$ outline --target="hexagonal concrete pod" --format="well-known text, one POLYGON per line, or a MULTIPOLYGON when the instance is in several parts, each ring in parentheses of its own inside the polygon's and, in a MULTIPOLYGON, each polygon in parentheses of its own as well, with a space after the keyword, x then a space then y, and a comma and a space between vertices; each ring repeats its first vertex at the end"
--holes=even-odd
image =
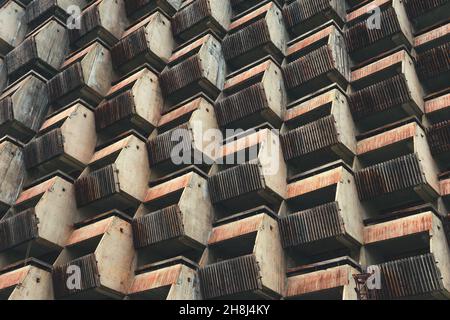
POLYGON ((308 94, 316 91, 325 86, 336 83, 346 90, 350 77, 350 62, 342 30, 331 21, 303 36, 293 40, 289 43, 283 69, 286 87, 291 98, 296 99, 308 94))
POLYGON ((33 29, 40 25, 45 21, 50 18, 55 18, 63 22, 66 22, 69 16, 68 10, 72 6, 77 6, 80 10, 86 6, 88 2, 87 0, 56 0, 52 1, 40 0, 31 0, 26 8, 26 19, 29 29, 33 29))
POLYGON ((163 93, 168 108, 200 92, 204 93, 214 100, 219 94, 223 88, 225 80, 226 70, 226 65, 222 53, 222 48, 219 40, 211 34, 207 34, 204 36, 194 40, 177 48, 169 60, 168 65, 160 75, 160 80, 163 93))
POLYGON ((129 23, 126 14, 124 1, 106 0, 96 0, 87 5, 83 10, 79 18, 80 28, 75 28, 69 29, 69 34, 71 45, 78 47, 82 47, 94 40, 100 40, 107 44, 110 47, 114 45, 121 37, 124 31, 128 27, 129 23))
POLYGON ((0 300, 50 300, 54 299, 51 276, 51 265, 43 263, 35 259, 31 258, 13 265, 7 267, 0 270, 0 300))
POLYGON ((339 86, 333 85, 292 103, 290 105, 284 117, 285 124, 283 129, 284 133, 281 136, 284 158, 291 166, 297 170, 305 170, 320 166, 340 159, 344 160, 347 164, 352 165, 354 157, 356 153, 356 138, 355 140, 356 129, 348 105, 347 96, 339 86))
POLYGON ((286 291, 286 299, 293 300, 357 300, 356 290, 355 292, 356 285, 352 275, 361 273, 361 268, 357 262, 347 257, 343 257, 335 259, 328 260, 317 263, 299 267, 288 270, 287 288, 286 291))
POLYGON ((106 47, 99 42, 94 42, 88 47, 74 53, 66 59, 61 68, 61 72, 51 79, 47 84, 47 89, 50 102, 54 110, 66 105, 78 99, 82 99, 94 107, 100 102, 110 89, 114 76, 110 52, 106 47), (96 68, 91 67, 95 64, 96 68))
POLYGON ((125 5, 126 11, 128 16, 136 21, 140 19, 143 16, 149 13, 159 9, 166 14, 172 17, 178 10, 181 6, 182 0, 126 0, 125 5))
POLYGON ((292 34, 297 36, 317 27, 330 20, 330 19, 342 27, 346 20, 346 6, 345 1, 337 0, 288 0, 283 9, 283 13, 287 28, 292 34))
POLYGON ((364 238, 367 263, 379 266, 381 275, 382 285, 381 290, 377 291, 376 299, 402 299, 416 297, 423 298, 427 297, 447 299, 450 297, 450 250, 443 223, 442 217, 431 211, 418 213, 404 217, 391 217, 392 220, 377 222, 364 228, 364 238), (415 281, 407 281, 407 279, 414 276, 415 281))
POLYGON ((225 37, 222 44, 224 52, 224 56, 227 64, 235 69, 243 67, 268 55, 281 64, 285 54, 288 37, 280 8, 276 4, 276 2, 269 2, 263 6, 255 9, 245 15, 234 19, 230 25, 229 32, 225 37))
POLYGON ((262 123, 268 122, 278 129, 281 126, 287 100, 281 68, 274 60, 268 58, 264 60, 248 66, 228 76, 222 93, 217 100, 215 104, 215 109, 219 125, 223 128, 232 129, 230 128, 248 129, 253 127, 262 123))
POLYGON ((123 74, 127 74, 145 63, 149 63, 153 67, 158 70, 162 70, 165 66, 171 55, 175 45, 171 30, 171 21, 162 13, 158 11, 154 13, 130 26, 123 34, 121 39, 111 50, 114 66, 118 70, 123 74))
POLYGON ((199 299, 197 273, 198 266, 191 261, 183 257, 177 257, 171 259, 144 266, 136 270, 136 274, 134 278, 133 282, 128 291, 128 298, 135 300, 195 300, 199 299))
POLYGON ((114 137, 131 129, 136 131, 146 136, 157 126, 163 106, 163 99, 157 74, 145 67, 135 73, 119 81, 111 87, 104 100, 95 110, 96 129, 102 139, 114 137))
POLYGON ((23 146, 15 140, 5 135, 0 141, 0 176, 4 178, 0 183, 0 217, 14 204, 22 189, 22 186, 27 176, 23 154, 23 146))
POLYGON ((48 109, 48 101, 45 84, 46 80, 31 70, 27 75, 8 86, 0 96, 0 135, 9 135, 22 142, 27 142, 34 136, 39 129, 43 121, 48 109))
POLYGON ((36 181, 35 185, 27 186, 19 196, 14 205, 14 210, 1 220, 1 227, 4 238, 1 245, 0 264, 4 265, 20 260, 29 252, 30 256, 39 258, 41 260, 51 262, 54 255, 59 253, 65 244, 72 231, 73 224, 79 217, 76 206, 74 186, 71 182, 60 174, 49 176, 46 180, 40 181, 36 181))
POLYGON ((131 284, 135 267, 135 253, 133 249, 132 232, 131 226, 127 217, 113 211, 75 225, 75 229, 68 239, 63 250, 54 263, 52 273, 55 297, 57 299, 103 299, 112 298, 119 299, 123 298, 131 284), (80 272, 80 287, 71 288, 66 284, 71 283, 70 276, 76 274, 74 266, 78 267, 80 272))
POLYGON ((13 0, 3 4, 0 8, 0 54, 5 55, 14 48, 22 42, 25 37, 27 30, 26 18, 25 14, 26 6, 21 1, 17 0, 13 0))
POLYGON ((14 81, 29 71, 32 70, 49 79, 55 76, 64 61, 66 56, 69 51, 69 45, 68 32, 64 24, 55 19, 51 19, 40 27, 29 34, 21 44, 7 54, 5 59, 7 67, 9 80, 14 81), (58 42, 58 46, 53 45, 58 42))
POLYGON ((352 71, 351 84, 353 89, 349 97, 349 103, 355 123, 364 130, 370 130, 405 118, 409 116, 416 116, 421 117, 424 112, 424 93, 418 77, 416 73, 413 60, 407 51, 403 49, 399 49, 394 52, 390 52, 380 57, 375 61, 370 61, 360 66, 352 71), (388 88, 395 88, 395 90, 388 90, 388 88))
POLYGON ((346 21, 349 26, 345 33, 346 40, 349 53, 355 61, 360 62, 402 45, 404 45, 408 48, 412 47, 414 42, 413 27, 408 19, 403 1, 399 0, 381 2, 374 0, 348 13, 346 21), (373 14, 373 7, 377 7, 380 11, 379 21, 381 29, 373 30, 372 21, 368 20, 373 14))
POLYGON ((79 173, 87 166, 93 155, 96 143, 95 125, 94 112, 79 102, 78 102, 64 110, 47 118, 41 127, 38 135, 25 146, 24 153, 25 163, 31 177, 44 175, 56 170, 60 170, 65 173, 70 174, 75 174, 79 173))
POLYGON ((244 214, 240 220, 230 219, 224 219, 215 224, 208 242, 208 252, 207 265, 198 270, 203 299, 247 299, 251 298, 266 299, 277 299, 281 297, 285 289, 285 262, 278 229, 277 217, 264 207, 244 214))
POLYGON ((139 265, 173 257, 178 255, 182 255, 195 261, 201 256, 206 246, 213 219, 213 209, 209 197, 207 187, 207 181, 204 175, 197 170, 187 169, 152 182, 146 196, 133 221, 134 241, 135 247, 138 251, 138 261, 139 265))
POLYGON ((212 101, 201 93, 182 103, 170 112, 163 114, 158 124, 158 128, 150 135, 147 145, 149 160, 152 173, 151 178, 159 178, 179 169, 193 164, 205 172, 213 165, 220 142, 214 135, 218 129, 212 101))
POLYGON ((111 142, 105 147, 101 146, 94 154, 87 167, 76 181, 75 186, 77 204, 79 208, 83 208, 84 215, 87 217, 95 213, 113 209, 124 210, 127 214, 132 215, 143 199, 144 201, 150 174, 145 142, 142 138, 132 132, 129 132, 123 136, 119 136, 116 140, 111 142))
POLYGON ((172 19, 172 31, 175 37, 184 41, 189 40, 201 34, 209 29, 219 36, 223 36, 227 32, 230 22, 232 12, 229 0, 185 0, 172 19))
POLYGON ((208 186, 212 202, 215 207, 216 215, 221 217, 261 205, 266 205, 274 210, 278 210, 279 206, 286 196, 286 181, 287 169, 282 157, 282 153, 278 135, 269 129, 247 131, 225 142, 216 160, 217 170, 211 172, 208 182, 208 186))

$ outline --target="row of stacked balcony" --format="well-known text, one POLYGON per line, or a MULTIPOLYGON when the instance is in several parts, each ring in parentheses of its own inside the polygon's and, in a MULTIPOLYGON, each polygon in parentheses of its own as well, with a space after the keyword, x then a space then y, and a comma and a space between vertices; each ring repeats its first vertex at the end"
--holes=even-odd
MULTIPOLYGON (((266 121, 271 125, 279 128, 284 121, 282 140, 284 157, 291 167, 302 172, 337 159, 342 159, 351 164, 355 155, 362 159, 368 153, 366 165, 375 164, 380 160, 370 160, 375 148, 359 153, 356 139, 358 126, 367 131, 375 120, 368 120, 365 125, 358 117, 361 112, 363 120, 372 112, 358 109, 367 105, 361 96, 374 100, 379 99, 385 103, 381 110, 397 107, 406 114, 420 115, 424 108, 420 101, 420 84, 415 75, 407 49, 392 53, 388 58, 380 57, 378 65, 370 61, 350 71, 342 33, 339 24, 330 23, 311 33, 297 39, 285 49, 287 57, 282 68, 278 64, 285 54, 278 46, 277 33, 272 41, 272 30, 284 27, 276 3, 262 6, 260 10, 253 11, 235 19, 236 33, 228 33, 221 45, 220 36, 209 34, 181 46, 172 54, 172 47, 164 51, 170 61, 158 79, 156 75, 165 65, 148 43, 138 54, 129 51, 138 47, 134 38, 146 33, 141 26, 147 26, 147 32, 158 30, 158 35, 169 33, 162 14, 155 14, 126 31, 124 35, 130 37, 111 48, 111 57, 108 48, 107 41, 118 41, 100 32, 96 35, 106 43, 97 42, 66 59, 63 72, 49 82, 48 89, 52 110, 41 129, 24 130, 8 124, 6 132, 25 143, 38 131, 39 136, 25 147, 25 162, 32 180, 58 169, 76 176, 83 171, 75 185, 77 205, 87 210, 67 211, 71 218, 81 214, 79 223, 101 211, 105 206, 122 209, 129 214, 142 202, 136 218, 136 236, 147 224, 149 236, 143 236, 143 242, 135 239, 135 247, 139 249, 149 243, 156 244, 164 239, 179 236, 182 205, 174 206, 183 192, 178 183, 185 184, 188 178, 178 180, 174 185, 166 182, 186 175, 180 173, 170 176, 174 169, 169 160, 171 145, 166 143, 170 130, 182 123, 188 124, 197 118, 216 127, 226 128, 235 127, 251 128, 266 121), (387 97, 381 98, 385 84, 376 82, 392 72, 401 76, 392 78, 390 85, 398 83, 402 91, 401 102, 392 103, 387 97), (111 62, 125 75, 146 61, 151 66, 115 82, 111 62), (245 36, 263 29, 266 39, 254 44, 245 36), (340 87, 346 88, 348 81, 357 89, 348 96, 340 87), (148 143, 149 152, 147 161, 145 154, 145 137, 155 128, 148 143), (157 231, 164 223, 165 219, 171 219, 167 230, 158 235, 157 231), (150 179, 155 185, 154 191, 146 190, 145 184, 150 179), (232 69, 244 68, 225 76, 226 64, 232 69), (269 53, 272 58, 248 65, 259 58, 264 58, 269 53), (188 98, 195 90, 202 94, 196 99, 188 98), (67 87, 67 79, 76 79, 74 87, 67 87), (309 71, 304 67, 314 64, 325 68, 313 68, 309 71), (136 129, 135 133, 120 135, 129 128, 136 129), (379 87, 367 89, 368 93, 357 91, 368 88, 373 83, 379 87), (335 82, 338 86, 317 90, 335 82), (314 94, 295 102, 295 99, 310 93, 314 94), (151 106, 145 105, 149 100, 147 95, 152 95, 151 106), (100 106, 93 111, 90 107, 101 102, 100 106), (71 103, 74 97, 85 100, 71 103), (98 69, 92 69, 93 58, 98 69), (96 142, 96 129, 101 143, 96 142), (166 33, 154 26, 158 23, 166 33), (138 221, 139 212, 142 212, 142 220, 138 221), (149 115, 144 113, 149 109, 153 112, 149 115), (317 133, 324 135, 315 140, 317 133), (147 85, 154 89, 149 93, 147 85), (224 57, 220 56, 223 45, 224 57), (283 75, 287 84, 283 86, 283 75), (245 43, 241 47, 235 43, 245 43), (162 109, 163 117, 158 117, 162 109), (147 212, 155 212, 147 217, 147 212), (237 52, 230 49, 243 49, 237 52), (284 115, 285 106, 289 109, 284 115), (149 162, 152 170, 148 172, 149 162)), ((204 297, 212 298, 253 291, 260 296, 284 296, 284 263, 279 248, 272 248, 274 256, 261 254, 258 245, 251 239, 243 251, 227 253, 236 243, 226 238, 219 240, 205 240, 205 233, 199 241, 194 231, 188 238, 189 253, 183 252, 194 260, 199 259, 198 254, 208 244, 208 252, 202 259, 202 263, 212 264, 199 272, 200 280, 209 284, 202 287, 204 297), (234 286, 224 279, 228 271, 219 270, 230 266, 242 271, 243 276, 236 278, 234 286), (263 260, 280 261, 273 265, 262 263, 263 260), (223 248, 216 249, 215 242, 223 242, 223 248), (265 270, 266 264, 277 271, 265 270), (251 281, 245 284, 240 283, 248 277, 251 281), (213 263, 224 259, 230 262, 213 263), (230 258, 242 256, 236 260, 230 258)), ((260 166, 267 157, 262 146, 257 162, 233 168, 212 168, 223 172, 208 179, 211 201, 220 217, 248 210, 233 227, 238 228, 245 225, 243 217, 259 213, 250 208, 260 203, 269 207, 263 211, 278 210, 281 205, 295 211, 320 204, 322 196, 313 195, 295 204, 302 194, 289 197, 290 185, 286 185, 287 171, 276 178, 262 175, 260 166), (234 182, 241 181, 237 188, 230 191, 230 181, 234 182)), ((364 190, 365 182, 360 183, 359 191, 361 200, 376 198, 405 189, 419 187, 429 191, 429 183, 437 191, 433 169, 428 176, 431 182, 417 177, 420 166, 412 160, 399 158, 400 167, 413 166, 414 181, 389 182, 390 178, 386 173, 372 184, 381 185, 381 191, 364 190)), ((167 266, 167 262, 140 269, 129 294, 138 296, 142 293, 165 287, 163 296, 167 294, 168 284, 152 287, 150 279, 164 275, 165 271, 159 274, 152 271, 167 266)), ((445 124, 436 124, 429 132, 440 155, 448 152, 445 124)), ((60 246, 65 248, 57 261, 59 266, 93 250, 91 246, 80 254, 78 245, 63 241, 60 246)), ((152 250, 144 251, 138 250, 139 259, 153 263, 167 257, 159 256, 159 251, 152 246, 152 250), (148 256, 155 254, 157 258, 148 256)), ((300 296, 297 281, 303 282, 303 277, 298 278, 299 271, 293 270, 293 284, 288 280, 288 296, 300 296)), ((211 210, 200 211, 198 219, 207 221, 197 227, 208 234, 211 223, 211 210)), ((430 105, 435 106, 438 98, 438 111, 446 111, 445 93, 430 96, 430 105)), ((404 118, 404 114, 392 116, 389 111, 387 117, 382 115, 373 128, 404 118)), ((193 263, 169 262, 187 274, 195 275, 193 263)), ((85 288, 103 287, 126 293, 124 289, 110 288, 96 280, 85 288)), ((181 32, 188 40, 196 33, 190 25, 181 32)), ((94 270, 91 257, 83 256, 83 267, 94 270)), ((19 205, 13 200, 5 207, 12 205, 17 212, 27 207, 19 205)), ((353 216, 350 214, 349 223, 358 223, 360 212, 353 216)), ((9 111, 14 109, 13 99, 4 99, 9 111)), ((445 69, 436 68, 437 75, 446 78, 445 69)), ((426 165, 433 163, 425 150, 425 158, 415 157, 420 160, 427 159, 426 165)), ((194 277, 185 275, 188 283, 194 286, 194 277)), ((55 277, 62 276, 64 269, 55 269, 55 277)), ((202 146, 193 141, 194 148, 202 152, 202 146)), ((19 72, 8 74, 8 78, 20 77, 19 72)), ((267 146, 258 135, 255 143, 267 146)), ((414 140, 413 134, 398 140, 414 140)), ((213 23, 211 27, 220 35, 220 29, 213 23)), ((285 170, 280 150, 281 172, 285 170)), ((400 151, 400 155, 416 151, 414 147, 407 152, 400 151)), ((436 199, 437 193, 432 193, 427 199, 436 199)), ((439 87, 442 82, 436 81, 432 88, 439 87)), ((176 279, 175 274, 172 283, 185 283, 176 279)), ((377 132, 370 132, 367 137, 377 136, 377 132)), ((257 226, 247 233, 256 234, 257 226)), ((21 70, 20 62, 12 70, 21 70)), ((299 23, 293 20, 291 30, 299 23)), ((169 256, 179 254, 176 248, 169 256)), ((311 24, 320 25, 318 21, 312 20, 311 24)), ((89 41, 84 40, 77 43, 83 45, 89 41)), ((348 195, 356 195, 355 191, 349 191, 348 195)), ((200 10, 192 5, 189 10, 200 10)), ((272 224, 269 230, 278 230, 272 224)), ((195 23, 197 30, 204 30, 195 23)), ((417 192, 418 198, 422 199, 422 194, 417 192)), ((229 238, 241 238, 239 234, 229 238)), ((430 71, 423 66, 424 73, 430 71)), ((276 233, 270 237, 281 237, 276 233)), ((294 12, 296 4, 291 4, 294 12)), ((13 57, 12 61, 22 61, 13 57)), ((21 181, 23 177, 13 177, 21 181)), ((183 239, 181 247, 186 247, 183 239)), ((65 283, 61 279, 55 283, 65 283)), ((377 107, 383 104, 374 102, 377 107)), ((166 46, 164 41, 158 45, 166 46)), ((287 44, 286 36, 282 41, 287 44)), ((279 243, 273 240, 268 243, 279 243)), ((43 112, 41 107, 36 109, 43 112)))

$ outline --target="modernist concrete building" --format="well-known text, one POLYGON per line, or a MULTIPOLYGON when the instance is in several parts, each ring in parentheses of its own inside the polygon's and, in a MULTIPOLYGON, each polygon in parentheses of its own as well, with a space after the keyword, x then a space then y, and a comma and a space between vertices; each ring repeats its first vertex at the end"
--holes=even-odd
POLYGON ((350 300, 383 299, 450 299, 450 0, 0 0, 0 299, 327 299, 350 300))

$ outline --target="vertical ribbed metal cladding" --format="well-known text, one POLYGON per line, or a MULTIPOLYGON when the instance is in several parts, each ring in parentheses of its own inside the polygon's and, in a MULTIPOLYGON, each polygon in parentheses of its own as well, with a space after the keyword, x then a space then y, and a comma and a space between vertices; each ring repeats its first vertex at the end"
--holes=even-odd
POLYGON ((294 89, 311 80, 334 69, 335 69, 333 56, 331 50, 327 44, 317 49, 284 66, 283 67, 283 72, 286 84, 288 89, 294 89))
POLYGON ((421 0, 406 0, 404 1, 406 10, 409 17, 411 19, 417 18, 427 12, 433 9, 448 3, 449 0, 425 0, 427 1, 421 0))
POLYGON ((381 13, 380 22, 381 29, 376 28, 370 29, 366 20, 360 22, 351 27, 346 31, 345 36, 347 47, 350 53, 357 51, 366 47, 378 41, 393 35, 401 31, 400 24, 394 8, 390 7, 381 13))
POLYGON ((35 214, 34 207, 25 211, 16 214, 6 219, 0 221, 0 252, 14 247, 23 243, 34 239, 38 237, 38 220, 35 214))
POLYGON ((26 17, 27 23, 30 23, 37 19, 41 16, 53 9, 57 6, 57 0, 34 0, 29 3, 26 8, 26 17))
POLYGON ((125 9, 128 16, 130 16, 140 9, 141 9, 146 5, 152 2, 155 2, 155 0, 128 0, 124 1, 125 5, 125 9))
POLYGON ((376 290, 375 299, 384 300, 400 299, 410 297, 418 297, 426 294, 435 293, 443 290, 443 285, 440 272, 437 268, 435 259, 433 254, 429 253, 423 255, 405 258, 380 264, 381 277, 382 281, 381 286, 381 290, 376 290))
POLYGON ((8 74, 12 74, 22 67, 26 64, 32 61, 38 57, 36 45, 34 37, 29 37, 22 42, 18 47, 6 55, 6 62, 8 74))
POLYGON ((180 151, 187 152, 191 152, 193 139, 189 128, 187 124, 183 124, 169 131, 163 133, 148 141, 147 146, 149 161, 151 167, 165 161, 170 160, 172 151, 176 145, 182 149, 178 149, 177 156, 183 157, 179 152, 180 151))
POLYGON ((195 0, 185 7, 179 10, 174 16, 172 20, 172 29, 174 36, 178 36, 178 35, 192 27, 207 17, 211 15, 210 5, 208 0, 195 0))
POLYGON ((133 93, 128 90, 112 98, 101 103, 101 105, 94 110, 95 115, 96 129, 99 131, 119 121, 124 119, 129 118, 136 112, 133 93))
POLYGON ((13 120, 14 119, 13 108, 12 97, 8 96, 0 100, 0 125, 8 122, 13 120))
POLYGON ((285 160, 288 161, 300 157, 309 153, 333 146, 339 142, 337 129, 336 129, 334 116, 330 115, 308 124, 290 131, 282 135, 281 138, 282 147, 285 160))
POLYGON ((120 191, 118 178, 117 174, 117 170, 114 164, 113 164, 92 172, 86 176, 78 179, 74 184, 75 188, 77 205, 80 207, 95 201, 112 195, 120 191))
POLYGON ((250 192, 261 190, 265 188, 265 183, 258 163, 245 163, 223 171, 213 176, 209 177, 208 182, 208 186, 212 203, 216 204, 226 200, 235 198, 250 192))
POLYGON ((83 12, 80 18, 80 28, 69 29, 69 39, 72 44, 79 40, 82 37, 101 25, 100 15, 98 9, 98 5, 92 5, 83 12))
POLYGON ((234 33, 228 35, 224 38, 222 46, 225 60, 229 61, 242 55, 271 41, 268 27, 266 21, 262 18, 255 22, 234 33))
POLYGON ((295 213, 281 219, 279 224, 283 247, 288 248, 309 243, 320 240, 338 236, 345 233, 344 223, 339 213, 340 210, 337 202, 330 203, 295 213))
POLYGON ((283 10, 283 14, 286 24, 289 29, 296 26, 300 24, 306 20, 323 11, 327 10, 331 8, 330 0, 297 0, 285 6, 283 10))
POLYGON ((111 53, 112 58, 115 65, 121 66, 128 62, 139 55, 148 51, 149 50, 146 35, 145 27, 142 27, 123 38, 112 48, 111 53))
POLYGON ((444 73, 450 71, 450 41, 444 44, 426 51, 418 55, 417 62, 417 71, 420 77, 425 80, 439 75, 444 73))
POLYGON ((438 155, 446 152, 450 152, 450 120, 448 120, 432 125, 427 131, 427 136, 431 151, 433 155, 438 155))
POLYGON ((191 84, 202 79, 203 78, 202 69, 201 63, 198 56, 195 55, 176 65, 172 67, 166 69, 161 73, 160 78, 160 82, 163 93, 166 97, 191 84))
POLYGON ((418 157, 416 154, 411 154, 371 166, 355 173, 355 178, 356 184, 360 200, 370 200, 382 195, 420 185, 426 183, 418 157))
POLYGON ((24 151, 24 158, 27 169, 33 168, 43 163, 64 153, 64 139, 60 128, 57 128, 33 140, 25 146, 24 151))
POLYGON ((92 253, 76 259, 62 265, 54 266, 52 274, 55 298, 63 298, 76 293, 90 289, 98 288, 101 285, 99 272, 95 255, 92 253), (79 267, 81 279, 80 283, 81 285, 79 289, 75 288, 69 288, 67 284, 72 282, 67 280, 75 273, 68 267, 75 266, 79 267))
POLYGON ((239 91, 236 93, 218 100, 215 106, 215 111, 218 123, 221 127, 225 127, 235 121, 243 119, 253 114, 268 108, 268 102, 262 83, 257 83, 239 91))
POLYGON ((199 270, 199 276, 203 298, 208 299, 218 298, 240 293, 244 293, 262 289, 260 270, 256 258, 253 254, 251 254, 209 265, 199 270))
POLYGON ((388 79, 384 80, 362 89, 354 92, 349 97, 349 106, 352 114, 355 120, 361 119, 375 113, 384 111, 411 101, 411 95, 406 82, 405 76, 400 74, 388 79))
POLYGON ((53 102, 57 100, 72 91, 80 87, 84 84, 84 79, 81 64, 78 62, 70 66, 48 81, 47 86, 47 90, 50 102, 53 102))
POLYGON ((183 220, 182 214, 178 206, 179 205, 174 205, 143 216, 133 220, 132 224, 134 245, 137 250, 159 242, 179 237, 184 235, 183 220))

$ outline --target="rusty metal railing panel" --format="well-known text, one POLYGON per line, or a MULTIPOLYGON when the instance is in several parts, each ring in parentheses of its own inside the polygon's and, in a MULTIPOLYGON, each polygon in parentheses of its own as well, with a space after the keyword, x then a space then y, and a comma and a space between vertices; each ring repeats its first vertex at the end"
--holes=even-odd
POLYGON ((208 186, 212 203, 217 204, 224 201, 235 198, 248 193, 264 189, 265 185, 259 164, 255 163, 246 163, 223 171, 213 176, 208 179, 208 186))
POLYGON ((80 28, 75 28, 69 29, 69 38, 71 43, 75 43, 77 41, 82 37, 86 35, 93 30, 101 25, 100 15, 97 4, 92 5, 83 12, 80 18, 80 28))
POLYGON ((115 194, 120 191, 119 186, 117 171, 114 164, 113 164, 92 172, 86 176, 77 180, 74 185, 77 204, 80 207, 115 194))
POLYGON ((95 254, 90 254, 71 261, 65 264, 54 267, 52 274, 55 297, 58 298, 62 298, 87 290, 96 288, 100 286, 100 277, 95 254), (74 272, 68 272, 69 266, 76 266, 80 268, 80 273, 81 279, 80 284, 80 289, 76 288, 72 289, 67 286, 69 276, 71 276, 74 272))
POLYGON ((330 203, 299 212, 293 214, 281 219, 279 224, 283 247, 288 248, 309 243, 323 239, 335 237, 345 233, 344 224, 339 212, 340 210, 337 202, 330 203))
POLYGON ((443 153, 450 152, 450 119, 433 125, 427 130, 427 135, 430 148, 433 155, 438 155, 443 153))
POLYGON ((336 129, 334 116, 331 115, 285 133, 281 137, 281 142, 285 160, 288 161, 325 148, 333 146, 339 142, 337 129, 336 129))
POLYGON ((401 299, 411 297, 419 297, 423 295, 438 292, 444 289, 440 273, 437 267, 432 253, 422 255, 387 262, 379 265, 381 274, 381 290, 377 290, 374 298, 380 300, 384 300, 401 299))
POLYGON ((178 91, 197 81, 201 80, 203 77, 201 64, 199 59, 197 56, 193 56, 176 65, 163 71, 160 76, 160 82, 162 91, 166 97, 177 92, 178 91))
POLYGON ((345 36, 347 46, 349 53, 354 52, 369 46, 379 41, 395 34, 401 32, 400 24, 396 13, 394 7, 390 7, 382 12, 380 18, 380 29, 376 28, 372 29, 369 28, 366 20, 359 22, 347 29, 345 36))
POLYGON ((360 90, 356 91, 349 96, 349 106, 353 116, 357 120, 364 118, 372 114, 384 111, 412 100, 404 75, 397 75, 393 77, 379 82, 360 90))
POLYGON ((33 140, 25 146, 24 151, 24 159, 27 169, 33 168, 41 164, 59 156, 64 153, 64 140, 61 129, 57 128, 33 140))
POLYGON ((133 93, 130 91, 126 91, 110 99, 103 102, 99 107, 95 109, 95 116, 96 128, 98 131, 104 129, 113 124, 121 120, 129 118, 136 112, 136 109, 133 97, 133 93))
POLYGON ((261 277, 258 264, 255 255, 252 254, 243 256, 209 265, 199 270, 199 276, 201 285, 201 289, 204 299, 210 299, 223 297, 239 293, 243 293, 262 289, 261 277))
POLYGON ((184 235, 183 220, 182 214, 177 204, 158 211, 140 217, 133 220, 132 224, 134 244, 135 248, 138 249, 143 248, 162 241, 179 237, 184 235))
POLYGON ((318 14, 323 11, 331 9, 331 0, 297 0, 285 6, 283 10, 283 14, 286 24, 289 29, 298 25, 318 14))
POLYGON ((224 127, 235 121, 242 119, 269 107, 266 95, 265 94, 263 86, 261 83, 257 83, 246 88, 236 93, 218 100, 215 106, 215 111, 218 123, 222 127, 224 127))
POLYGON ((448 2, 448 0, 426 0, 428 1, 420 0, 404 0, 406 11, 409 17, 409 18, 413 19, 418 17, 424 14, 433 9, 441 6, 448 2))
POLYGON ((419 54, 417 60, 417 71, 422 80, 426 80, 440 75, 446 72, 450 71, 450 43, 448 42, 444 44, 431 49, 419 54))
POLYGON ((259 20, 241 29, 236 32, 229 34, 224 38, 222 46, 224 54, 225 60, 229 61, 242 55, 271 41, 269 30, 267 23, 264 19, 259 19, 259 20))
POLYGON ((208 0, 193 0, 192 3, 181 9, 175 14, 172 20, 172 29, 174 36, 178 36, 178 35, 192 27, 207 17, 211 15, 211 9, 208 0))
POLYGON ((121 66, 141 54, 145 53, 149 50, 148 43, 146 36, 145 26, 138 29, 120 40, 111 50, 111 55, 113 60, 116 65, 121 66))
POLYGON ((80 87, 84 84, 84 79, 81 64, 78 62, 70 66, 66 69, 61 72, 53 78, 47 82, 47 89, 50 102, 54 102, 68 93, 80 87))
POLYGON ((371 166, 360 171, 355 174, 355 180, 360 200, 370 200, 378 197, 382 195, 417 186, 426 183, 418 157, 416 154, 411 154, 371 166))
POLYGON ((14 119, 13 106, 12 100, 10 96, 7 96, 0 100, 0 125, 4 124, 14 119))
POLYGON ((324 45, 313 51, 284 66, 283 67, 283 72, 287 89, 293 89, 299 87, 307 82, 316 78, 323 74, 335 69, 333 55, 328 45, 324 45))
POLYGON ((163 133, 148 141, 147 146, 149 160, 150 166, 154 166, 162 162, 167 161, 171 159, 172 155, 173 148, 181 143, 181 147, 183 151, 192 150, 192 144, 193 140, 191 132, 186 124, 183 124, 173 129, 163 133))
POLYGON ((31 240, 35 239, 38 235, 38 220, 36 216, 33 208, 22 212, 15 214, 8 218, 0 221, 0 252, 4 251, 31 240))

